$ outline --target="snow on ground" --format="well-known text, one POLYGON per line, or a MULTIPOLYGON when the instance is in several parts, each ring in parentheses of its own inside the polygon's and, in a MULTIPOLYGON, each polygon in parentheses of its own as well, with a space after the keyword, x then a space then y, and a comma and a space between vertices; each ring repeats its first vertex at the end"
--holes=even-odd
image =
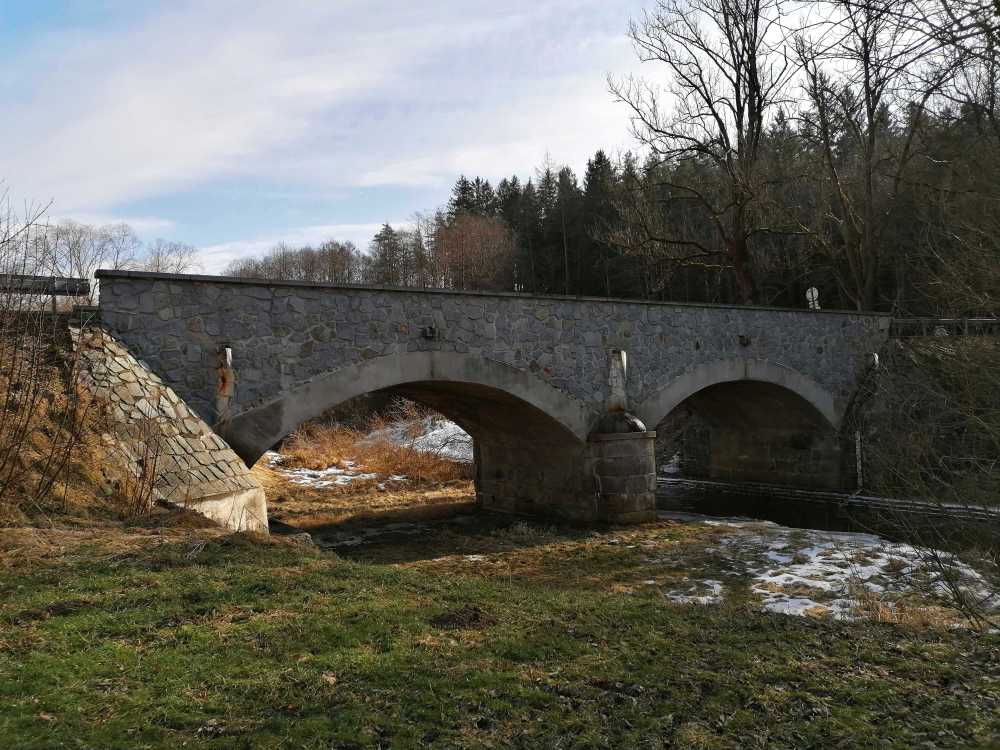
POLYGON ((387 440, 398 445, 408 446, 418 451, 433 453, 445 458, 464 463, 471 463, 473 459, 473 442, 471 437, 455 423, 442 417, 430 416, 418 420, 397 422, 387 428, 371 433, 366 440, 387 440))
MULTIPOLYGON (((354 461, 343 461, 338 465, 319 470, 314 470, 302 468, 282 468, 285 457, 275 451, 270 451, 264 454, 269 466, 285 476, 294 484, 320 489, 335 486, 343 486, 357 481, 374 479, 379 478, 377 474, 363 472, 357 469, 354 461)), ((392 477, 387 481, 405 481, 406 477, 392 477)))
MULTIPOLYGON (((693 559, 689 577, 680 588, 663 591, 665 598, 678 603, 717 604, 726 598, 726 582, 718 579, 720 569, 731 583, 745 580, 765 611, 796 615, 825 615, 845 620, 857 616, 859 600, 867 591, 879 597, 881 605, 892 609, 894 600, 916 593, 925 598, 945 594, 949 585, 959 586, 1000 613, 1000 596, 990 597, 981 574, 948 554, 937 553, 937 566, 929 562, 927 552, 870 534, 787 528, 772 522, 738 518, 717 518, 681 512, 660 513, 663 518, 724 528, 724 535, 704 550, 714 559, 710 570, 699 571, 697 561, 693 559)), ((370 434, 366 440, 386 440, 457 461, 473 461, 472 438, 456 424, 441 417, 430 417, 398 423, 370 434)), ((389 482, 406 482, 406 476, 383 477, 362 471, 352 460, 321 470, 281 468, 284 457, 272 451, 265 455, 269 465, 287 476, 293 483, 314 488, 341 486, 362 480, 380 479, 380 490, 389 482)), ((360 536, 339 542, 348 545, 364 543, 369 536, 364 531, 360 536)), ((465 559, 476 563, 482 556, 473 554, 465 559)), ((650 558, 649 563, 664 562, 650 558)))
MULTIPOLYGON (((462 463, 472 463, 472 437, 455 423, 442 417, 425 417, 421 419, 397 422, 384 429, 370 433, 364 440, 370 442, 386 440, 397 445, 403 445, 424 453, 434 453, 441 457, 462 463)), ((285 476, 293 483, 316 488, 342 486, 366 479, 379 479, 379 474, 367 474, 359 469, 354 461, 340 461, 337 465, 324 469, 290 469, 281 467, 286 458, 276 451, 269 451, 263 455, 269 466, 285 476)), ((384 489, 387 482, 407 482, 406 476, 390 476, 379 482, 379 489, 384 489)))
POLYGON ((678 591, 665 592, 665 596, 673 602, 680 603, 715 604, 722 602, 724 584, 720 581, 709 579, 694 582, 682 592, 678 591))
MULTIPOLYGON (((794 615, 819 614, 845 619, 855 616, 861 595, 866 591, 880 596, 883 605, 892 608, 892 599, 911 594, 944 595, 950 582, 986 602, 988 607, 1000 612, 1000 596, 990 596, 984 580, 977 571, 948 554, 936 553, 941 565, 930 564, 927 553, 909 545, 892 542, 872 534, 787 528, 771 522, 746 519, 720 519, 684 513, 660 513, 663 518, 725 527, 726 534, 707 550, 727 572, 749 582, 751 593, 759 597, 763 610, 794 615)), ((716 579, 694 580, 683 589, 663 592, 666 597, 677 602, 717 603, 723 599, 723 585, 716 579)))
MULTIPOLYGON (((397 422, 384 429, 372 432, 364 440, 369 441, 387 440, 397 445, 408 446, 417 451, 433 453, 456 462, 471 463, 473 459, 473 439, 456 424, 441 417, 429 416, 421 419, 397 422)), ((282 468, 284 456, 274 450, 264 454, 268 465, 288 478, 292 483, 319 489, 334 486, 344 486, 360 480, 380 479, 379 474, 361 472, 354 461, 341 461, 336 465, 320 470, 282 468)), ((400 475, 383 478, 378 487, 384 489, 386 483, 407 481, 407 476, 400 475)))

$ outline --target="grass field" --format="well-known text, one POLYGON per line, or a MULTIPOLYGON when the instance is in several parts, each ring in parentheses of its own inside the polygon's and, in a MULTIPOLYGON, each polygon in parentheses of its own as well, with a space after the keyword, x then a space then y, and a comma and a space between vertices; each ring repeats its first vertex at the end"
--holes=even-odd
MULTIPOLYGON (((386 494, 362 520, 363 497, 341 496, 315 526, 350 533, 358 524, 389 523, 387 534, 336 553, 290 539, 256 540, 174 520, 140 528, 112 524, 60 530, 0 529, 0 746, 12 748, 394 748, 423 747, 850 748, 991 747, 1000 744, 1000 637, 940 626, 851 622, 761 613, 734 579, 722 605, 677 604, 643 581, 650 573, 644 561, 654 546, 663 559, 658 577, 683 576, 685 555, 707 548, 718 529, 666 521, 639 529, 594 532, 538 527, 507 519, 469 515, 436 531, 404 534, 397 520, 468 514, 468 498, 458 485, 428 499, 386 494)), ((304 523, 309 500, 285 498, 286 513, 304 523)))

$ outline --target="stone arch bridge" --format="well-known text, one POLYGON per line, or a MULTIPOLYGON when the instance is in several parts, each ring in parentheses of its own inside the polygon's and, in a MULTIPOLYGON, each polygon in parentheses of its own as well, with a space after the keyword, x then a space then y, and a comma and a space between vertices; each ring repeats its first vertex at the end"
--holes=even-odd
POLYGON ((180 395, 250 464, 302 423, 355 396, 385 390, 434 407, 474 436, 477 494, 484 507, 512 512, 551 514, 582 521, 630 522, 651 518, 655 511, 655 427, 680 407, 700 415, 710 427, 708 471, 715 478, 827 488, 851 487, 854 462, 840 428, 859 381, 890 332, 888 317, 867 314, 488 293, 344 286, 100 270, 100 316, 106 328, 180 395))

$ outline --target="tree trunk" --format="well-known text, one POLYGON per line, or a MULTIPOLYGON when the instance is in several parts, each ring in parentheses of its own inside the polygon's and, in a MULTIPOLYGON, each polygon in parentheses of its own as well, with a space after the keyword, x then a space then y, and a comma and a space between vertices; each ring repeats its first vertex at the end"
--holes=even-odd
POLYGON ((737 235, 726 242, 729 257, 734 267, 739 302, 746 305, 754 304, 756 293, 747 244, 745 236, 737 235))

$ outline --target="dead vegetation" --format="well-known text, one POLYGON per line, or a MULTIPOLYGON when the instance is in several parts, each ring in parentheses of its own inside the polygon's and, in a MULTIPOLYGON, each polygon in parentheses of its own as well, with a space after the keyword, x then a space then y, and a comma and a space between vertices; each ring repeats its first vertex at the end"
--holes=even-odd
MULTIPOLYGON (((306 424, 282 444, 283 467, 320 470, 335 466, 348 469, 350 461, 355 468, 382 477, 405 476, 409 482, 436 484, 471 479, 471 468, 467 465, 450 459, 438 451, 418 450, 414 443, 421 436, 422 425, 429 412, 408 401, 398 401, 389 411, 370 417, 361 429, 349 427, 342 424, 317 422, 306 424)), ((370 488, 381 480, 372 479, 347 485, 336 490, 348 493, 370 488)))
POLYGON ((396 482, 382 483, 381 488, 374 480, 340 487, 318 488, 294 484, 284 475, 270 467, 258 465, 253 470, 254 475, 264 488, 268 498, 270 520, 306 529, 334 524, 365 523, 375 518, 391 517, 397 521, 412 521, 433 520, 459 513, 467 513, 475 510, 475 493, 471 480, 456 480, 437 485, 396 482))
POLYGON ((118 441, 143 451, 140 470, 114 456, 116 442, 107 438, 120 429, 86 383, 84 362, 70 336, 70 323, 78 325, 81 318, 68 311, 73 301, 47 295, 44 287, 23 284, 22 278, 56 267, 51 245, 43 241, 45 228, 39 221, 41 213, 20 221, 0 200, 0 526, 27 523, 46 525, 119 513, 132 517, 150 511, 149 497, 155 476, 155 462, 141 434, 129 434, 118 441))
MULTIPOLYGON (((45 355, 18 368, 3 368, 0 377, 0 524, 8 525, 29 520, 43 521, 53 515, 80 516, 106 504, 100 489, 102 482, 99 433, 95 428, 97 415, 91 400, 79 392, 71 359, 50 344, 45 355)), ((18 344, 0 332, 0 358, 6 364, 30 355, 15 356, 9 350, 18 344)))
POLYGON ((996 626, 995 602, 1000 599, 1000 543, 984 522, 971 515, 967 521, 954 514, 955 509, 968 512, 996 511, 1000 504, 1000 344, 989 338, 939 336, 927 339, 892 340, 860 389, 850 421, 863 443, 863 476, 866 489, 882 496, 916 499, 936 505, 944 517, 953 516, 949 523, 931 524, 915 522, 911 514, 888 512, 888 524, 915 546, 925 566, 935 570, 953 605, 982 624, 996 626), (951 555, 940 550, 956 551, 960 559, 980 571, 988 585, 977 595, 972 594, 957 580, 951 555))
POLYGON ((854 614, 865 620, 878 623, 889 623, 919 632, 930 631, 945 632, 952 628, 970 625, 969 621, 955 608, 936 605, 926 601, 889 600, 881 594, 870 590, 863 586, 858 586, 851 589, 851 594, 855 601, 854 614))

